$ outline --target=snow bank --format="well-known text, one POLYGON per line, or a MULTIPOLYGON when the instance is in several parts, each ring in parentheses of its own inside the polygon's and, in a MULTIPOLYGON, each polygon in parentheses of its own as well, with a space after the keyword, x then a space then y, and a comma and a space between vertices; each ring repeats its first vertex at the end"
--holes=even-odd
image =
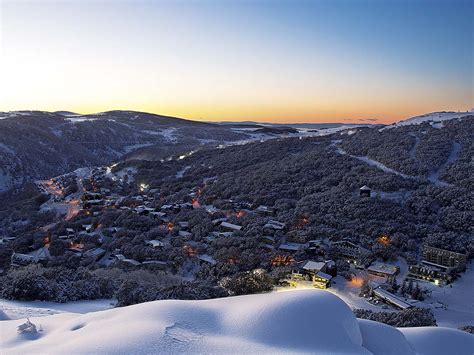
POLYGON ((152 302, 82 315, 67 313, 31 319, 42 331, 36 336, 26 338, 15 329, 25 320, 8 320, 0 322, 0 346, 2 354, 23 353, 121 353, 125 354, 174 353, 180 352, 193 353, 279 353, 298 352, 352 354, 390 353, 405 354, 425 353, 438 354, 444 353, 470 354, 474 343, 474 336, 454 330, 427 328, 400 330, 374 322, 357 320, 347 305, 335 295, 321 290, 300 290, 294 291, 199 301, 168 300, 152 302), (437 343, 441 341, 445 344, 431 347, 430 343, 437 343), (446 352, 448 347, 455 351, 446 352))
POLYGON ((420 327, 418 328, 400 328, 406 339, 413 347, 419 355, 444 354, 474 354, 474 335, 454 329, 439 327, 420 327))
POLYGON ((396 328, 373 321, 360 319, 359 324, 363 340, 363 346, 374 354, 395 355, 403 354, 408 355, 415 355, 416 353, 414 350, 406 340, 402 332, 396 328))
POLYGON ((7 315, 3 310, 0 310, 0 321, 8 320, 10 319, 7 315))

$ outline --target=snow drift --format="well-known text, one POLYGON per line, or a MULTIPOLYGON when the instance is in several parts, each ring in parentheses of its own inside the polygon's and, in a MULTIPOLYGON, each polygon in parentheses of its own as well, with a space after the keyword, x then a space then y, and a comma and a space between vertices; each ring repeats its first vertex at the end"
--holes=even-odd
POLYGON ((398 329, 371 321, 357 320, 350 309, 341 299, 329 292, 316 290, 295 291, 198 301, 169 300, 152 302, 82 315, 67 313, 31 319, 41 331, 35 335, 20 333, 16 329, 25 320, 7 320, 0 322, 0 347, 2 354, 23 353, 115 353, 132 354, 188 352, 193 353, 268 353, 299 352, 353 354, 441 354, 451 353, 471 354, 474 347, 474 336, 460 331, 442 328, 414 328, 398 329))

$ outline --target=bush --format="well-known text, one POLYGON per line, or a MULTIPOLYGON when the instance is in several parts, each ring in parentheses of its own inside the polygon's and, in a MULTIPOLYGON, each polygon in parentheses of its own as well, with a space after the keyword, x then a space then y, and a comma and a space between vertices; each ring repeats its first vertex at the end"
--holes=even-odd
POLYGON ((419 308, 413 308, 400 311, 401 312, 374 312, 369 310, 359 309, 355 309, 354 312, 357 318, 365 319, 379 322, 396 327, 412 327, 433 326, 437 326, 437 324, 433 314, 429 309, 419 308))
POLYGON ((230 295, 241 295, 259 293, 269 291, 273 288, 273 283, 272 279, 268 276, 265 270, 261 269, 257 269, 255 270, 236 274, 230 277, 226 277, 220 281, 220 286, 224 288, 228 293, 230 295))
POLYGON ((8 274, 0 279, 0 296, 7 299, 22 300, 36 300, 62 302, 66 302, 85 299, 110 298, 113 294, 113 286, 109 280, 98 276, 86 269, 80 267, 76 270, 63 267, 57 267, 45 268, 40 265, 30 265, 19 269, 11 269, 8 274))
POLYGON ((467 332, 471 334, 474 334, 474 326, 472 325, 467 325, 459 327, 460 330, 467 332))

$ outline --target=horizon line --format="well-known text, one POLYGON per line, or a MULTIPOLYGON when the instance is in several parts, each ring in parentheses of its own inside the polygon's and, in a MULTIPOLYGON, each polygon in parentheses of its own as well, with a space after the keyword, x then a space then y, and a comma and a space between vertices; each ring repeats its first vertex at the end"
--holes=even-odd
POLYGON ((2 113, 25 112, 38 112, 53 113, 68 112, 75 115, 88 116, 101 114, 115 111, 122 112, 133 112, 149 114, 159 116, 198 122, 211 123, 242 123, 269 124, 305 125, 306 124, 333 124, 384 125, 389 125, 404 121, 411 118, 439 112, 465 113, 474 112, 474 108, 464 110, 441 110, 426 112, 407 117, 388 123, 383 123, 384 118, 376 117, 361 117, 332 119, 328 117, 328 121, 303 121, 291 122, 292 118, 262 120, 254 120, 250 118, 244 118, 240 119, 232 118, 224 118, 216 120, 201 117, 197 118, 190 118, 169 114, 162 114, 157 112, 132 109, 113 109, 101 111, 85 113, 67 110, 55 110, 53 111, 37 109, 25 109, 4 111, 0 111, 2 113))

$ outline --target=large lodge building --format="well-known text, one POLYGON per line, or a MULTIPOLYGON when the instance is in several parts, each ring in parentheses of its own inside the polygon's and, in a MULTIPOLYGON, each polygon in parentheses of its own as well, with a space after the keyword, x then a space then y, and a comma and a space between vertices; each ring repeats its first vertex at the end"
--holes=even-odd
POLYGON ((424 245, 423 250, 423 260, 427 262, 431 263, 448 268, 454 268, 458 270, 462 270, 466 267, 467 258, 465 254, 455 252, 424 245))
POLYGON ((453 281, 453 273, 459 272, 465 269, 467 261, 467 255, 451 251, 425 245, 424 244, 422 254, 422 263, 415 265, 410 265, 409 270, 409 276, 432 282, 436 284, 447 284, 453 281))

